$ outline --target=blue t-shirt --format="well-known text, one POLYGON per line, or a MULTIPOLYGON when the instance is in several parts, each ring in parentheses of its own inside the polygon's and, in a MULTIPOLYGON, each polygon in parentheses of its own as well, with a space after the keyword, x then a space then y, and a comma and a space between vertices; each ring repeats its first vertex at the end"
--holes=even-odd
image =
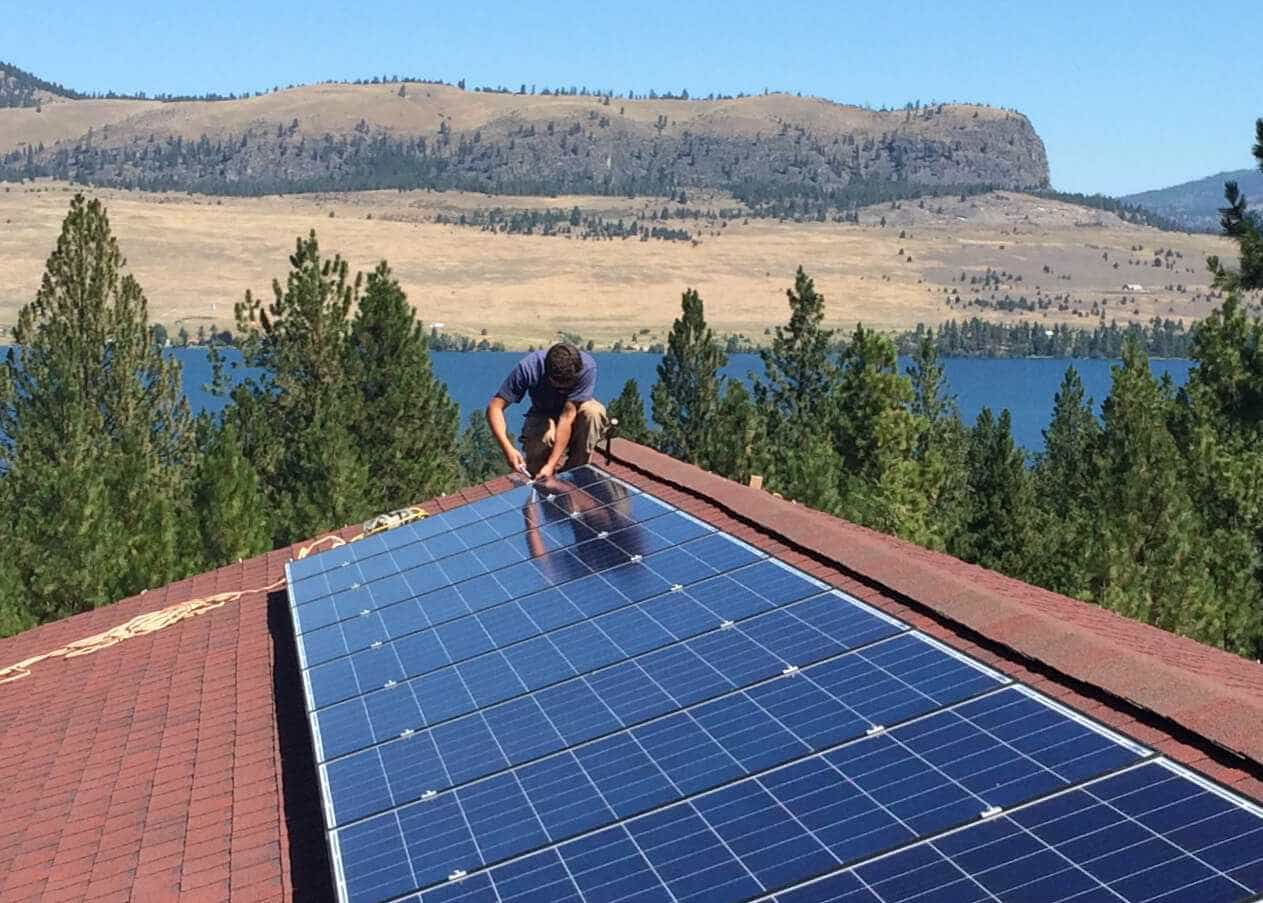
POLYGON ((510 404, 517 404, 529 392, 532 404, 526 416, 537 415, 557 419, 567 401, 579 405, 594 398, 597 370, 595 359, 585 351, 580 351, 581 367, 576 383, 563 393, 552 386, 545 373, 546 350, 530 352, 518 362, 495 394, 510 404))

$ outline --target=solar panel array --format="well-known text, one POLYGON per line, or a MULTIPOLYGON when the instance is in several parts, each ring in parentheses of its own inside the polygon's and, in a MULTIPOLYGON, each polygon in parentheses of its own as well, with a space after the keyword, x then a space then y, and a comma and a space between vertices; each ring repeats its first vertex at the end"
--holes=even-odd
POLYGON ((591 466, 543 486, 523 486, 288 565, 289 590, 338 892, 349 903, 376 901, 739 901, 890 903, 908 900, 1244 900, 1263 889, 1263 811, 969 658, 591 466))

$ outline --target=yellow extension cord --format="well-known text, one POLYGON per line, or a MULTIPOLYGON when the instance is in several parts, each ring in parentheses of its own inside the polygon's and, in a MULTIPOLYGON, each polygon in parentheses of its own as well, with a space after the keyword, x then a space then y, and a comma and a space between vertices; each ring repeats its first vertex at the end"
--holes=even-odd
MULTIPOLYGON (((0 685, 30 676, 32 667, 43 660, 56 657, 71 658, 94 653, 128 639, 156 632, 186 619, 212 611, 250 594, 272 592, 285 586, 283 577, 266 586, 213 594, 174 604, 160 610, 139 615, 106 631, 69 643, 59 648, 0 669, 0 685)), ((425 517, 428 513, 416 505, 372 518, 363 524, 361 532, 347 541, 334 534, 323 536, 300 549, 296 559, 302 560, 326 542, 332 549, 425 517)))

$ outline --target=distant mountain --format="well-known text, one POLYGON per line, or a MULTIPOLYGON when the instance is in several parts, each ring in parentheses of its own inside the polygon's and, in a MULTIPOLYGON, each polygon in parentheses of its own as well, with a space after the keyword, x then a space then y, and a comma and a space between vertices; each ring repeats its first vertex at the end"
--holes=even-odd
POLYGON ((1181 223, 1191 230, 1219 232, 1219 208, 1224 206, 1224 182, 1235 180, 1249 200, 1251 208, 1263 209, 1263 173, 1252 168, 1221 173, 1166 188, 1147 191, 1122 197, 1121 201, 1148 209, 1181 223))
POLYGON ((204 100, 85 99, 46 105, 39 116, 30 110, 0 110, 0 179, 50 177, 118 187, 237 194, 388 188, 458 189, 513 194, 629 194, 674 196, 691 189, 722 189, 753 205, 853 206, 922 193, 992 188, 1033 189, 1048 187, 1045 147, 1027 119, 1019 113, 983 106, 954 104, 881 111, 781 93, 691 101, 686 96, 627 99, 601 94, 483 91, 436 83, 374 79, 370 84, 320 84, 240 98, 204 100))
POLYGON ((45 81, 7 62, 0 61, 0 107, 33 107, 53 99, 76 99, 83 96, 60 85, 45 81))

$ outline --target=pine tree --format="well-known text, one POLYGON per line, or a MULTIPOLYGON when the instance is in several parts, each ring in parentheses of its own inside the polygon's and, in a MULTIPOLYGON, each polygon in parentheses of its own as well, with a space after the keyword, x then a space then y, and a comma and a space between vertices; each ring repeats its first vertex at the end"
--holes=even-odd
POLYGON ((764 421, 749 392, 739 380, 727 378, 714 414, 712 427, 708 433, 704 455, 705 468, 738 482, 748 483, 752 475, 766 473, 767 461, 767 441, 764 421))
POLYGON ((245 336, 243 355, 247 364, 262 369, 263 376, 243 382, 233 393, 233 405, 225 416, 237 422, 245 453, 261 477, 272 513, 273 541, 279 545, 345 525, 374 513, 368 471, 353 431, 360 403, 347 372, 348 315, 358 297, 360 278, 350 281, 348 264, 339 257, 322 259, 314 232, 306 239, 298 239, 284 287, 274 279, 272 304, 265 306, 249 292, 236 310, 237 332, 245 336))
MULTIPOLYGON (((945 371, 939 357, 938 347, 933 330, 926 330, 919 338, 914 348, 907 372, 912 388, 911 410, 913 414, 924 419, 928 425, 941 425, 959 417, 954 396, 949 394, 945 371)), ((933 437, 927 434, 921 437, 922 442, 931 441, 933 437)))
POLYGON ((1154 380, 1146 354, 1136 342, 1129 340, 1124 347, 1122 365, 1114 368, 1113 385, 1103 409, 1104 426, 1097 466, 1098 506, 1095 528, 1087 537, 1092 571, 1089 590, 1092 599, 1125 615, 1173 631, 1200 634, 1199 626, 1212 622, 1219 604, 1207 564, 1208 549, 1202 535, 1203 525, 1194 508, 1184 476, 1179 451, 1168 424, 1174 410, 1171 385, 1154 380))
POLYGON ((1035 471, 1041 505, 1059 516, 1088 503, 1096 482, 1092 468, 1093 458, 1102 431, 1094 413, 1092 400, 1086 397, 1082 382, 1075 368, 1069 366, 1055 395, 1052 415, 1048 428, 1043 431, 1044 451, 1039 455, 1035 471))
POLYGON ((838 487, 844 482, 839 460, 827 434, 821 430, 813 430, 800 436, 799 447, 776 453, 782 457, 777 463, 778 490, 788 498, 823 512, 837 515, 841 513, 841 498, 838 487))
POLYGON ((1069 367, 1054 398, 1054 407, 1049 426, 1043 431, 1044 450, 1037 458, 1033 476, 1040 515, 1039 543, 1040 553, 1031 563, 1031 580, 1065 595, 1082 596, 1087 592, 1089 576, 1083 554, 1085 537, 1094 528, 1097 482, 1094 466, 1101 435, 1101 428, 1077 371, 1069 367))
POLYGON ((1213 551, 1208 564, 1219 600, 1213 620, 1197 629, 1199 637, 1246 656, 1263 657, 1263 482, 1259 476, 1263 471, 1263 320, 1247 317, 1235 294, 1196 327, 1192 353, 1197 363, 1180 395, 1174 431, 1184 459, 1186 482, 1204 524, 1204 542, 1213 551))
POLYGON ((695 290, 689 289, 682 295, 682 316, 675 320, 668 341, 667 351, 657 368, 658 379, 651 392, 654 419, 658 426, 658 446, 661 451, 690 463, 703 465, 708 432, 712 428, 715 409, 719 399, 719 370, 726 362, 727 357, 704 318, 703 301, 695 290))
POLYGON ((244 455, 235 423, 230 420, 211 432, 193 482, 195 521, 204 563, 208 567, 215 567, 267 551, 271 545, 271 533, 267 505, 256 473, 244 455))
POLYGON ((505 468, 503 456, 491 433, 483 412, 475 411, 470 414, 466 428, 461 437, 458 447, 458 460, 460 475, 460 480, 463 485, 472 485, 484 482, 502 474, 505 468))
POLYGON ((1219 417, 1234 428, 1263 432, 1263 319, 1248 317, 1238 294, 1232 293, 1223 305, 1196 325, 1191 353, 1197 364, 1189 376, 1188 391, 1205 397, 1206 402, 1213 405, 1219 417))
POLYGON ((459 413, 444 384, 433 375, 423 329, 397 280, 384 261, 369 276, 348 336, 347 367, 356 403, 353 431, 371 476, 370 500, 375 510, 388 511, 453 490, 459 475, 456 454, 459 413))
POLYGON ((626 381, 618 397, 611 402, 608 411, 610 417, 618 420, 617 435, 637 443, 648 444, 651 440, 650 432, 646 421, 644 405, 637 382, 634 378, 626 381))
POLYGON ((932 329, 922 335, 915 348, 907 372, 912 388, 911 412, 917 427, 913 458, 917 465, 917 490, 925 497, 926 515, 919 533, 908 531, 905 538, 931 548, 943 549, 963 506, 965 489, 965 453, 967 437, 954 396, 949 393, 944 368, 939 358, 938 346, 932 329))
MULTIPOLYGON (((13 635, 35 626, 36 622, 28 604, 28 600, 22 590, 20 572, 8 556, 0 555, 0 638, 13 635)), ((0 529, 0 541, 8 545, 7 534, 0 529)))
POLYGON ((0 570, 10 576, 11 603, 17 618, 40 622, 53 620, 108 603, 128 594, 120 567, 122 552, 114 546, 122 531, 121 520, 110 499, 105 465, 96 450, 91 431, 83 426, 84 412, 72 411, 70 418, 62 421, 57 444, 46 456, 20 455, 0 483, 0 499, 5 503, 5 544, 0 550, 0 570))
POLYGON ((312 419, 288 439, 285 475, 288 484, 277 509, 280 521, 289 525, 293 537, 313 536, 366 518, 377 512, 370 497, 370 476, 353 433, 353 402, 349 393, 344 393, 346 401, 318 409, 312 419))
POLYGON ((791 312, 788 325, 776 329, 769 348, 760 352, 766 375, 755 384, 755 397, 768 418, 769 436, 779 452, 796 445, 795 430, 819 420, 817 415, 826 402, 836 369, 830 351, 833 333, 822 328, 825 298, 816 292, 813 282, 800 266, 796 273, 794 289, 786 291, 791 312))
POLYGON ((928 531, 929 501, 920 488, 914 447, 922 425, 911 412, 912 386, 908 378, 897 371, 897 355, 892 340, 858 324, 842 359, 836 384, 829 401, 828 418, 834 449, 839 458, 843 482, 840 488, 844 516, 870 527, 907 538, 922 538, 928 531))
MULTIPOLYGON (((1241 194, 1237 181, 1225 182, 1226 207, 1221 209, 1221 224, 1224 234, 1235 240, 1239 247, 1239 268, 1234 271, 1227 268, 1216 255, 1206 259, 1216 287, 1233 291, 1263 288, 1263 231, 1257 218, 1248 212, 1247 198, 1241 194)), ((1255 122, 1255 142, 1252 152, 1263 172, 1263 117, 1255 122)))
POLYGON ((970 432, 967 454, 967 497, 964 514, 949 544, 949 550, 961 558, 1021 579, 1025 576, 1032 551, 1034 520, 1032 488, 1023 453, 1015 444, 1011 432, 1011 418, 1007 409, 997 418, 984 406, 970 432))
POLYGON ((1181 415, 1177 440, 1183 459, 1182 475, 1198 517, 1197 539, 1212 589, 1202 605, 1188 608, 1173 629, 1248 657, 1263 658, 1263 491, 1259 476, 1263 471, 1263 445, 1226 425, 1201 395, 1188 395, 1181 415))
POLYGON ((0 378, 0 487, 6 518, 6 540, 0 555, 29 614, 40 620, 64 616, 168 581, 181 574, 177 527, 187 512, 184 489, 195 455, 193 423, 183 396, 178 363, 164 359, 147 323, 147 304, 138 282, 124 271, 125 263, 100 201, 74 197, 35 299, 21 310, 0 378))

